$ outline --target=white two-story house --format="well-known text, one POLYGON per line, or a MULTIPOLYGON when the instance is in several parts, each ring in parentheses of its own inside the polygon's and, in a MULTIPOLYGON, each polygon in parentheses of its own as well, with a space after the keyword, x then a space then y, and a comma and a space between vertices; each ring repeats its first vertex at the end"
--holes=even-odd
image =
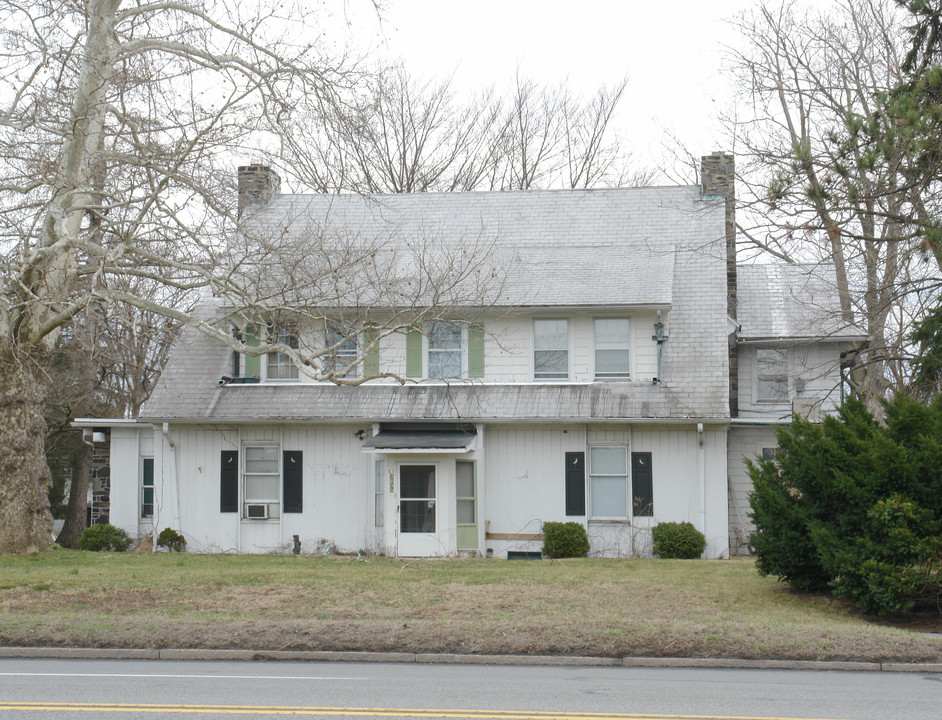
MULTIPOLYGON (((279 339, 293 347, 328 346, 337 376, 356 385, 314 380, 297 370, 286 354, 243 355, 191 328, 183 330, 157 387, 136 421, 77 421, 111 442, 107 512, 96 514, 140 537, 170 526, 185 535, 190 551, 361 551, 409 556, 494 555, 540 552, 542 523, 571 520, 586 526, 594 556, 646 555, 651 551, 650 527, 660 521, 690 521, 707 536, 707 558, 738 551, 748 524, 743 457, 775 446, 772 426, 788 421, 791 410, 830 411, 840 400, 840 358, 860 341, 859 332, 840 327, 825 270, 772 266, 736 267, 732 207, 732 158, 720 153, 704 159, 705 186, 381 196, 281 195, 272 171, 255 165, 245 169, 255 227, 273 227, 303 246, 304 231, 381 239, 387 252, 424 243, 459 255, 470 242, 493 253, 494 294, 429 321, 379 333, 353 302, 335 310, 348 329, 341 335, 302 312, 290 323, 249 322, 222 298, 206 298, 202 315, 251 343, 279 339)), ((377 300, 369 308, 374 321, 409 311, 377 300)))

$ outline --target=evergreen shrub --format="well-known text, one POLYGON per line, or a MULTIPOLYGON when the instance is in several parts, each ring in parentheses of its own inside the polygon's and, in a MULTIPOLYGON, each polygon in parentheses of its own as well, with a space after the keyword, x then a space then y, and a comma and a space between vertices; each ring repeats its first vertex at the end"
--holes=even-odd
POLYGON ((78 542, 79 549, 93 551, 125 551, 131 546, 131 540, 125 531, 110 524, 97 524, 89 527, 84 530, 78 542))
POLYGON ((661 522, 652 528, 654 554, 664 559, 699 559, 706 547, 706 540, 703 534, 689 522, 661 522))
POLYGON ((585 527, 576 522, 544 522, 543 527, 544 538, 543 551, 544 555, 551 558, 573 558, 586 556, 589 550, 589 542, 585 527))
POLYGON ((169 527, 162 530, 158 536, 157 541, 157 546, 166 548, 171 552, 183 552, 186 548, 186 540, 183 535, 169 527))
POLYGON ((877 423, 861 401, 847 400, 837 417, 828 417, 819 425, 795 415, 790 426, 777 430, 778 448, 775 459, 761 459, 748 467, 755 486, 750 496, 751 516, 756 529, 750 539, 759 573, 780 578, 799 591, 828 590, 869 615, 894 615, 908 612, 920 605, 932 606, 942 601, 942 394, 927 406, 900 394, 885 406, 885 424, 877 423))

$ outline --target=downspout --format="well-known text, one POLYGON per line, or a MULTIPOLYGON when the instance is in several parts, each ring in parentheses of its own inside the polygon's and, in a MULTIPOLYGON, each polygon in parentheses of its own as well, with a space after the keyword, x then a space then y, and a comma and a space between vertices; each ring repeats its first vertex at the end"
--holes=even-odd
MULTIPOLYGON (((93 481, 90 473, 87 484, 86 495, 86 517, 90 517, 90 510, 93 505, 93 481)), ((83 443, 92 448, 92 461, 90 461, 93 468, 94 454, 94 450, 95 446, 93 440, 89 439, 90 434, 94 439, 94 431, 88 428, 83 429, 81 438, 83 443)))
POLYGON ((699 503, 699 528, 706 536, 706 528, 705 521, 706 517, 705 502, 706 498, 705 465, 704 429, 703 422, 697 423, 698 446, 699 503))
POLYGON ((176 458, 175 445, 170 434, 169 423, 165 422, 162 425, 162 433, 170 450, 170 465, 171 481, 170 485, 171 495, 171 507, 172 511, 171 528, 181 532, 180 519, 179 488, 178 487, 178 474, 176 470, 176 458))

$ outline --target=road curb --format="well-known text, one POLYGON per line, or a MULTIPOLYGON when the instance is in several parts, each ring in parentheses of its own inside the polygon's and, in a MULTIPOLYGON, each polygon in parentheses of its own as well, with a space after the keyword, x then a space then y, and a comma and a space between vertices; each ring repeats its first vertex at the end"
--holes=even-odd
POLYGON ((0 647, 0 658, 86 659, 240 661, 349 662, 368 662, 526 666, 596 666, 642 668, 783 669, 781 670, 929 673, 942 673, 942 663, 851 661, 828 661, 769 659, 648 657, 632 657, 616 658, 584 656, 506 655, 486 655, 382 652, 224 649, 197 649, 175 648, 153 649, 49 647, 0 647))

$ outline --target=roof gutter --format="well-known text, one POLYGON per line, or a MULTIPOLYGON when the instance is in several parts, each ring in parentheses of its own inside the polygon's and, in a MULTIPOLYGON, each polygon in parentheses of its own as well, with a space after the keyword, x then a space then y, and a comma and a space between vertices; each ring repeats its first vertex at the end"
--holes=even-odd
POLYGON ((791 418, 790 417, 773 419, 769 418, 733 418, 729 421, 731 426, 782 426, 791 424, 791 418))
POLYGON ((179 532, 182 529, 180 523, 180 496, 178 484, 178 474, 176 468, 176 451, 175 444, 170 434, 170 427, 168 422, 164 422, 161 429, 165 440, 169 448, 170 461, 169 462, 170 467, 169 470, 171 476, 170 483, 170 487, 172 495, 171 500, 172 517, 171 522, 171 527, 179 532))
POLYGON ((819 342, 844 343, 856 343, 865 342, 870 338, 865 335, 857 335, 839 336, 835 335, 833 336, 758 336, 745 338, 741 337, 737 338, 738 343, 744 345, 779 343, 815 343, 819 342))
MULTIPOLYGON (((635 417, 613 418, 585 417, 498 417, 484 418, 464 416, 460 417, 419 417, 415 418, 397 417, 396 421, 403 424, 414 423, 452 423, 457 422, 494 424, 525 423, 546 425, 557 424, 632 424, 657 425, 694 425, 699 423, 704 425, 728 427, 731 421, 730 417, 693 417, 679 418, 635 417)), ((349 416, 327 417, 272 417, 256 416, 249 418, 245 417, 235 418, 206 417, 200 418, 148 418, 142 422, 149 425, 169 424, 205 425, 224 424, 228 425, 287 424, 303 425, 318 424, 346 424, 350 425, 388 422, 390 417, 357 417, 349 416)))

